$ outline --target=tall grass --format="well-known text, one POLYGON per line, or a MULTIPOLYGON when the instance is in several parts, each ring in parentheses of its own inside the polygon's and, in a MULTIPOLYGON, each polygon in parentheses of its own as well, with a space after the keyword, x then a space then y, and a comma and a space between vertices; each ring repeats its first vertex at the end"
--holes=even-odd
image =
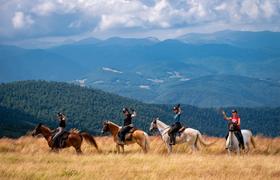
POLYGON ((34 138, 26 136, 15 140, 4 138, 0 139, 0 179, 280 179, 280 138, 268 138, 257 136, 255 139, 257 147, 246 154, 239 156, 228 156, 224 148, 225 139, 219 138, 204 137, 208 142, 217 141, 213 146, 206 148, 202 146, 200 152, 192 152, 190 148, 186 145, 176 145, 172 155, 167 155, 166 149, 160 137, 151 137, 151 151, 147 154, 143 154, 138 145, 125 146, 125 154, 116 154, 115 145, 110 137, 100 137, 96 138, 98 144, 102 151, 98 153, 93 146, 83 143, 82 149, 84 153, 83 155, 76 155, 74 148, 68 148, 56 153, 50 152, 46 142, 43 138, 34 138))

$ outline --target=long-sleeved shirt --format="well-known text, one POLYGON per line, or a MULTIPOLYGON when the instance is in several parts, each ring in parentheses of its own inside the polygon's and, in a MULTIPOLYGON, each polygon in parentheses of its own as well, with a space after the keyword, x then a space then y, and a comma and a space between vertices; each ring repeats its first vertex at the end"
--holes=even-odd
POLYGON ((133 119, 136 115, 136 112, 131 113, 133 114, 129 113, 127 114, 125 119, 124 120, 124 124, 122 125, 127 126, 132 124, 132 117, 133 119))

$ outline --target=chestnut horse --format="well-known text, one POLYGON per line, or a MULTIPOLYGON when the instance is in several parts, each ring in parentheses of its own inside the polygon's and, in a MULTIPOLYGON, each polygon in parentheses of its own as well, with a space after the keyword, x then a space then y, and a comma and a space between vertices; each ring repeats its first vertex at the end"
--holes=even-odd
MULTIPOLYGON (((70 131, 67 139, 65 145, 66 143, 65 148, 73 146, 78 154, 82 153, 81 149, 81 145, 83 140, 84 139, 92 145, 98 150, 98 146, 95 140, 92 136, 85 132, 80 132, 70 131)), ((33 129, 32 136, 34 136, 40 134, 42 134, 46 140, 50 148, 51 147, 53 149, 52 133, 50 129, 40 123, 34 130, 33 129)))
MULTIPOLYGON (((136 129, 132 134, 132 140, 130 141, 125 141, 125 145, 133 144, 136 143, 143 149, 144 153, 147 153, 149 149, 149 141, 147 133, 144 132, 144 131, 136 129)), ((121 128, 121 127, 114 123, 110 121, 106 121, 103 123, 103 127, 102 132, 109 132, 112 134, 114 142, 116 143, 117 152, 119 153, 120 151, 120 146, 122 149, 123 154, 124 152, 124 145, 121 145, 117 143, 118 141, 118 133, 121 128)))

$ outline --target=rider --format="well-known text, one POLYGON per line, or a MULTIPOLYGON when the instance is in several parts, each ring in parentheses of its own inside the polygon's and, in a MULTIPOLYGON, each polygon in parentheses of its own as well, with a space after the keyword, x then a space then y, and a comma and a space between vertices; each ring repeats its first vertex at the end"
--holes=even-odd
POLYGON ((182 127, 181 123, 180 122, 181 111, 180 104, 177 104, 177 105, 173 107, 173 112, 175 113, 174 118, 175 123, 171 125, 171 127, 168 133, 170 137, 170 145, 175 145, 176 138, 176 134, 182 127))
POLYGON ((123 108, 123 110, 122 111, 125 116, 125 117, 124 121, 123 126, 120 130, 119 135, 119 140, 118 144, 124 145, 125 139, 125 137, 126 133, 127 133, 133 128, 132 119, 133 118, 137 115, 136 114, 135 110, 131 109, 131 113, 128 109, 129 108, 123 108))
POLYGON ((59 135, 61 135, 63 133, 64 129, 66 126, 66 117, 63 113, 59 112, 58 114, 57 112, 57 117, 59 121, 59 128, 58 126, 56 134, 53 137, 53 147, 57 148, 59 147, 59 143, 58 139, 59 135))
MULTIPOLYGON (((240 123, 240 118, 236 110, 232 110, 232 117, 227 117, 225 112, 223 110, 223 113, 224 119, 229 121, 235 125, 234 127, 235 127, 234 131, 236 132, 235 134, 239 142, 242 149, 244 149, 244 142, 243 137, 241 132, 240 123)), ((228 134, 227 132, 226 138, 227 140, 228 134)))

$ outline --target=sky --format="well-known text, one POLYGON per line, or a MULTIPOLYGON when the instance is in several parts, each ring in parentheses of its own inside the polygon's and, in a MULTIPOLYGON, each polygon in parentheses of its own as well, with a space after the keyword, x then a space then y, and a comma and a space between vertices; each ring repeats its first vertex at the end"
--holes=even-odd
POLYGON ((192 32, 199 33, 209 33, 228 29, 232 30, 261 31, 265 30, 274 31, 280 31, 280 0, 229 0, 225 1, 219 0, 0 0, 0 42, 14 42, 37 39, 53 41, 58 41, 77 40, 90 37, 94 37, 102 39, 116 36, 123 37, 154 37, 162 39, 174 38, 181 35, 192 32))

